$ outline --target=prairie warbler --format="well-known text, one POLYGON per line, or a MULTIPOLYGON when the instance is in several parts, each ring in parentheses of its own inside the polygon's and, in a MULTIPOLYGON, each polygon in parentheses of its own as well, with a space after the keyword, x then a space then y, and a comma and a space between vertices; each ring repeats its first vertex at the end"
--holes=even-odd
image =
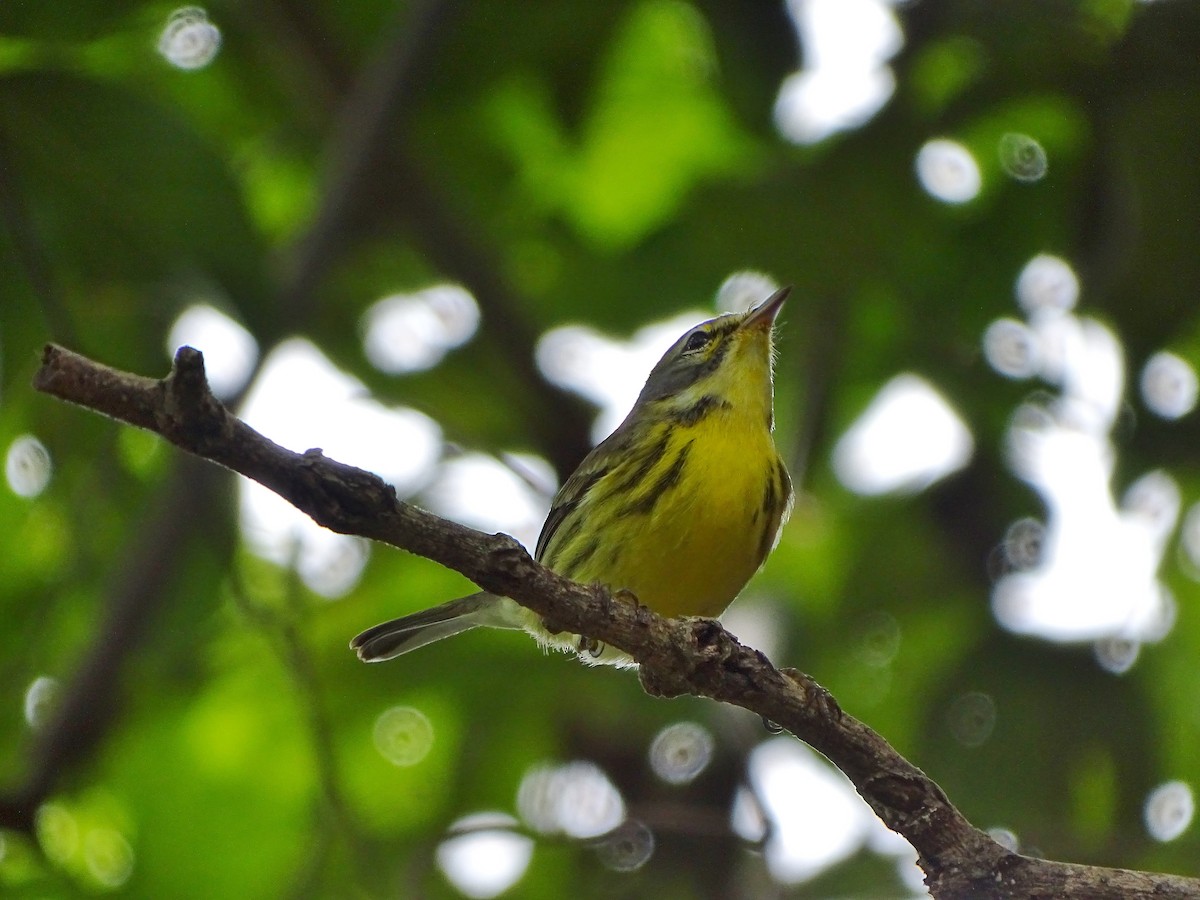
MULTIPOLYGON (((535 549, 538 561, 574 580, 631 592, 644 605, 664 616, 716 616, 721 614, 767 557, 789 512, 792 498, 791 480, 772 440, 772 324, 790 289, 784 287, 749 312, 723 315, 698 325, 680 337, 653 368, 635 404, 623 423, 590 453, 557 493, 535 549)), ((585 661, 627 665, 630 658, 616 650, 589 644, 571 635, 549 633, 538 616, 509 599, 480 592, 372 627, 350 642, 363 661, 381 661, 478 626, 525 629, 546 646, 577 650, 585 661)))

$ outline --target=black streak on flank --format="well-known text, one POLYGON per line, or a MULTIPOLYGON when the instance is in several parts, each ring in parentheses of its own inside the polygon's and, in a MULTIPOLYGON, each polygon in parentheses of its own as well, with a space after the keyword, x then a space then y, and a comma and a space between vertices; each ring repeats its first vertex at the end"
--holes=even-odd
POLYGON ((785 465, 782 459, 777 457, 775 465, 779 483, 781 498, 783 502, 781 509, 787 503, 792 491, 792 481, 785 465))
POLYGON ((762 530, 759 541, 759 553, 760 561, 765 559, 770 550, 776 534, 791 487, 790 478, 782 461, 777 459, 767 480, 765 487, 761 510, 755 512, 754 523, 758 522, 759 512, 763 514, 762 530))
POLYGON ((660 497, 679 482, 692 446, 692 441, 688 441, 681 449, 669 469, 663 473, 645 496, 624 507, 618 515, 623 516, 629 514, 646 514, 652 511, 660 497))
POLYGON ((773 469, 767 477, 765 487, 761 508, 768 521, 776 516, 778 505, 778 480, 777 471, 773 469))
POLYGON ((643 452, 629 472, 610 488, 606 484, 607 492, 603 499, 607 500, 634 490, 646 478, 666 452, 671 440, 670 429, 663 429, 661 435, 654 445, 643 452))
POLYGON ((556 566, 556 570, 565 576, 573 578, 585 562, 595 555, 599 548, 599 537, 594 537, 561 563, 561 566, 556 566))

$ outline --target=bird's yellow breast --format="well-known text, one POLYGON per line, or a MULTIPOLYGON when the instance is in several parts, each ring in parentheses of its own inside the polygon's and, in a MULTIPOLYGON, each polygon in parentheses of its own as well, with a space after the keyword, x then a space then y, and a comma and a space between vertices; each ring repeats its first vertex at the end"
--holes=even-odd
POLYGON ((632 512, 612 524, 620 536, 591 557, 570 577, 632 591, 640 602, 663 615, 719 616, 760 566, 774 538, 790 488, 779 482, 781 467, 765 421, 750 422, 727 410, 718 410, 692 426, 674 430, 657 466, 644 480, 650 484, 668 477, 672 466, 680 466, 675 483, 661 492, 649 510, 632 512))

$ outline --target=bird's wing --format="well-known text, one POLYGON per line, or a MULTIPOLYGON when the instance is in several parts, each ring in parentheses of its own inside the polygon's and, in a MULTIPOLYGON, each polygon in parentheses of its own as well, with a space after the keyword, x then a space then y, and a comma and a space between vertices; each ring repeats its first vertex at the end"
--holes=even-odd
POLYGON ((536 547, 535 558, 544 562, 544 554, 554 536, 565 520, 575 511, 591 489, 610 471, 615 461, 619 460, 629 432, 625 423, 589 453, 554 496, 549 513, 543 525, 536 547))

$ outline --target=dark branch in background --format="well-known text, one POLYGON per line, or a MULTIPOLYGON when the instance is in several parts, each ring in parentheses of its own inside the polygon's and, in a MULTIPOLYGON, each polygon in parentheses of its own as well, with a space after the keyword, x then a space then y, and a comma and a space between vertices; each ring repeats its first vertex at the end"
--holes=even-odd
POLYGON ((79 344, 75 329, 68 313, 60 285, 53 275, 50 256, 31 218, 24 194, 18 183, 18 176, 11 159, 4 133, 0 132, 0 219, 10 235, 16 257, 40 306, 47 325, 57 339, 79 344))
POLYGON ((487 324, 483 337, 496 346, 508 372, 521 388, 513 393, 511 406, 523 416, 524 428, 540 451, 546 455, 563 481, 590 449, 590 415, 584 402, 550 385, 535 364, 536 331, 531 325, 521 303, 500 273, 504 267, 492 257, 460 218, 451 214, 452 205, 418 163, 398 147, 389 158, 390 167, 385 183, 403 199, 396 209, 410 227, 412 240, 440 270, 456 278, 472 291, 487 324))
POLYGON ((36 810, 55 787, 59 777, 88 755, 121 710, 119 692, 115 689, 126 657, 145 635, 172 595, 167 588, 176 573, 177 558, 193 528, 212 527, 211 499, 219 496, 220 471, 186 458, 179 461, 162 487, 152 510, 131 534, 136 535, 121 555, 121 566, 113 568, 114 578, 106 593, 103 614, 95 627, 96 639, 82 651, 82 656, 50 719, 38 729, 30 755, 31 767, 18 787, 0 799, 0 826, 32 832, 36 810), (187 516, 179 515, 181 509, 190 510, 187 516))
POLYGON ((304 863, 297 873, 294 885, 284 896, 307 897, 314 895, 320 872, 335 841, 343 841, 360 868, 367 868, 366 842, 361 829, 345 800, 337 770, 333 731, 322 687, 315 664, 301 634, 300 624, 311 608, 304 600, 299 578, 293 565, 286 588, 287 602, 282 611, 271 605, 256 602, 238 575, 234 572, 231 594, 235 604, 247 622, 259 630, 297 687, 296 696, 303 709, 312 746, 313 760, 320 788, 320 797, 315 809, 315 839, 304 863))
POLYGON ((447 24, 454 4, 440 0, 421 0, 402 8, 389 29, 390 39, 383 42, 376 58, 365 68, 337 111, 326 150, 326 172, 319 208, 312 224, 296 245, 284 283, 279 313, 288 321, 312 321, 316 287, 349 236, 348 222, 360 216, 362 207, 374 199, 370 173, 379 163, 396 130, 402 126, 405 113, 410 113, 419 73, 439 43, 433 39, 447 24))
POLYGON ((309 8, 285 3, 280 11, 293 26, 295 40, 308 46, 304 56, 318 64, 328 94, 345 93, 328 151, 327 183, 315 221, 298 245, 297 258, 285 278, 283 312, 296 312, 309 321, 318 271, 323 271, 345 241, 353 240, 355 230, 374 235, 395 230, 397 221, 404 224, 406 238, 445 276, 459 280, 476 299, 487 325, 481 338, 495 349, 514 385, 509 400, 522 421, 521 429, 564 479, 590 449, 590 413, 581 400, 551 385, 537 368, 534 351, 538 335, 524 303, 501 273, 505 270, 464 214, 457 214, 437 179, 413 153, 408 126, 414 111, 415 84, 431 60, 459 4, 448 0, 425 0, 401 12, 392 26, 393 36, 347 91, 345 68, 322 41, 327 35, 309 8))
POLYGON ((159 381, 117 371, 50 344, 34 383, 38 390, 157 433, 183 449, 231 469, 274 490, 330 530, 371 538, 428 558, 459 571, 486 590, 512 598, 542 616, 551 627, 592 637, 628 652, 640 663, 640 680, 649 694, 664 697, 692 694, 734 704, 773 721, 820 751, 842 770, 885 823, 913 844, 935 898, 1087 897, 1096 900, 1111 898, 1200 898, 1200 880, 1031 859, 1006 850, 967 821, 936 784, 864 724, 840 710, 833 698, 809 677, 793 669, 778 670, 759 652, 743 646, 712 620, 666 619, 597 587, 578 585, 537 564, 512 537, 481 533, 397 501, 393 488, 371 473, 330 460, 317 449, 298 454, 277 445, 230 414, 209 392, 199 351, 181 348, 170 377, 159 381))
POLYGON ((804 311, 803 334, 807 335, 802 352, 794 355, 796 362, 791 364, 797 375, 791 382, 803 386, 799 404, 801 415, 790 443, 793 449, 789 467, 798 496, 808 479, 809 458, 814 448, 827 444, 826 430, 832 420, 829 411, 832 386, 838 382, 847 336, 847 311, 851 305, 839 299, 814 304, 804 311))

